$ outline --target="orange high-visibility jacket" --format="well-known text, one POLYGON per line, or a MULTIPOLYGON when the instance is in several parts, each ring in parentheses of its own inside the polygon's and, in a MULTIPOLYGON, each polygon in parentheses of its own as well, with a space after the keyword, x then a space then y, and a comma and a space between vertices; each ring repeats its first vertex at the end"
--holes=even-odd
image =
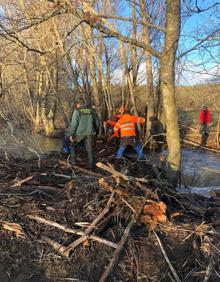
POLYGON ((133 116, 129 114, 123 114, 121 118, 119 119, 114 127, 114 135, 119 135, 119 130, 120 132, 120 137, 123 137, 136 136, 136 131, 135 124, 141 124, 145 122, 145 119, 141 117, 135 116, 133 116))

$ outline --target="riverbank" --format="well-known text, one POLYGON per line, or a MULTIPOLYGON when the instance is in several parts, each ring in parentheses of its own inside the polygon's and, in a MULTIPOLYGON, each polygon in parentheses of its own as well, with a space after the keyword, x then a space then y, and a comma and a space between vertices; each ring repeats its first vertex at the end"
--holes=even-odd
POLYGON ((38 160, 0 160, 0 212, 1 216, 0 241, 1 262, 0 277, 5 281, 67 281, 98 281, 105 274, 105 270, 111 268, 107 281, 174 281, 175 276, 179 277, 180 281, 202 281, 206 275, 210 276, 210 281, 217 281, 217 275, 214 270, 219 271, 218 266, 217 254, 219 250, 219 227, 215 212, 219 204, 217 198, 208 199, 198 195, 179 194, 171 190, 166 183, 150 164, 140 162, 133 165, 124 161, 116 163, 107 151, 99 155, 99 169, 91 173, 82 162, 80 167, 70 167, 61 153, 54 152, 43 157, 39 166, 38 160), (113 262, 112 268, 108 262, 113 262), (108 165, 107 161, 115 166, 108 165), (87 234, 86 238, 81 236, 87 234), (118 251, 120 245, 122 249, 118 251))

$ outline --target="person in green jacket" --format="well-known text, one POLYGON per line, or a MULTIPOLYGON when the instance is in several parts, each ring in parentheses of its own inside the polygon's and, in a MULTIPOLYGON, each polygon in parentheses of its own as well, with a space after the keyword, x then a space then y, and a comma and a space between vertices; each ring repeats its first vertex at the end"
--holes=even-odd
POLYGON ((69 130, 69 134, 71 142, 70 157, 69 161, 71 165, 76 165, 76 145, 83 142, 85 146, 89 161, 89 168, 94 170, 95 166, 95 138, 98 133, 99 127, 99 122, 98 117, 94 109, 93 109, 81 100, 76 104, 76 108, 73 113, 71 122, 69 130))

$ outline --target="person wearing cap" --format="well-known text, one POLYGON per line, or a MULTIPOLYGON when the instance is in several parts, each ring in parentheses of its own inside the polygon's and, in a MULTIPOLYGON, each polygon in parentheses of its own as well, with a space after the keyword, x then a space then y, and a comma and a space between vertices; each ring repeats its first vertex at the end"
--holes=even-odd
POLYGON ((71 165, 76 165, 76 146, 80 143, 84 143, 88 157, 89 164, 89 168, 93 170, 95 167, 95 138, 98 133, 99 129, 99 122, 98 117, 94 109, 88 106, 88 104, 84 102, 81 98, 76 105, 76 108, 73 113, 69 130, 69 134, 71 142, 70 157, 69 161, 71 165))
POLYGON ((139 140, 137 140, 136 125, 139 124, 143 124, 145 121, 145 119, 141 117, 136 116, 132 116, 129 111, 125 109, 119 120, 117 122, 113 129, 114 131, 114 135, 118 137, 120 133, 120 146, 116 154, 116 158, 121 158, 127 146, 129 146, 129 145, 134 148, 134 149, 138 155, 138 159, 143 158, 144 158, 144 154, 143 153, 141 144, 139 140))
POLYGON ((209 127, 211 119, 211 115, 210 111, 209 111, 207 106, 205 105, 200 112, 199 118, 200 120, 200 126, 201 142, 201 146, 205 146, 206 145, 209 134, 209 127))

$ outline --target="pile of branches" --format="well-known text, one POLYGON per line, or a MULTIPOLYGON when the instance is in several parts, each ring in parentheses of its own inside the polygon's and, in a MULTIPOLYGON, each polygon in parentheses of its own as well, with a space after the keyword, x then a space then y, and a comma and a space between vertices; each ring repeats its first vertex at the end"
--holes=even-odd
MULTIPOLYGON (((131 175, 128 169, 124 175, 120 166, 117 170, 109 163, 98 162, 96 173, 81 167, 72 167, 56 153, 43 158, 40 169, 36 160, 0 160, 0 212, 1 216, 0 229, 1 236, 9 236, 18 240, 30 241, 32 245, 37 246, 41 244, 46 250, 47 255, 52 252, 64 261, 70 263, 78 259, 84 249, 92 249, 96 252, 105 250, 103 257, 99 258, 98 277, 92 279, 87 277, 85 281, 106 281, 110 279, 114 279, 154 281, 169 279, 173 281, 216 281, 219 277, 219 264, 220 244, 218 228, 219 224, 218 215, 220 209, 217 198, 207 199, 199 195, 179 194, 172 190, 168 183, 161 177, 160 172, 148 167, 149 175, 145 176, 140 173, 131 175), (161 258, 163 271, 152 271, 150 278, 139 270, 143 267, 139 258, 144 254, 137 250, 145 239, 156 246, 155 255, 161 258), (188 253, 179 262, 177 253, 181 245, 184 250, 187 246, 188 253), (131 254, 132 259, 126 261, 125 255, 126 251, 131 254), (124 263, 124 268, 120 265, 124 263)), ((89 264, 94 258, 85 258, 85 264, 89 264)), ((79 273, 76 281, 83 281, 79 273)), ((149 259, 153 262, 153 256, 149 259)))

